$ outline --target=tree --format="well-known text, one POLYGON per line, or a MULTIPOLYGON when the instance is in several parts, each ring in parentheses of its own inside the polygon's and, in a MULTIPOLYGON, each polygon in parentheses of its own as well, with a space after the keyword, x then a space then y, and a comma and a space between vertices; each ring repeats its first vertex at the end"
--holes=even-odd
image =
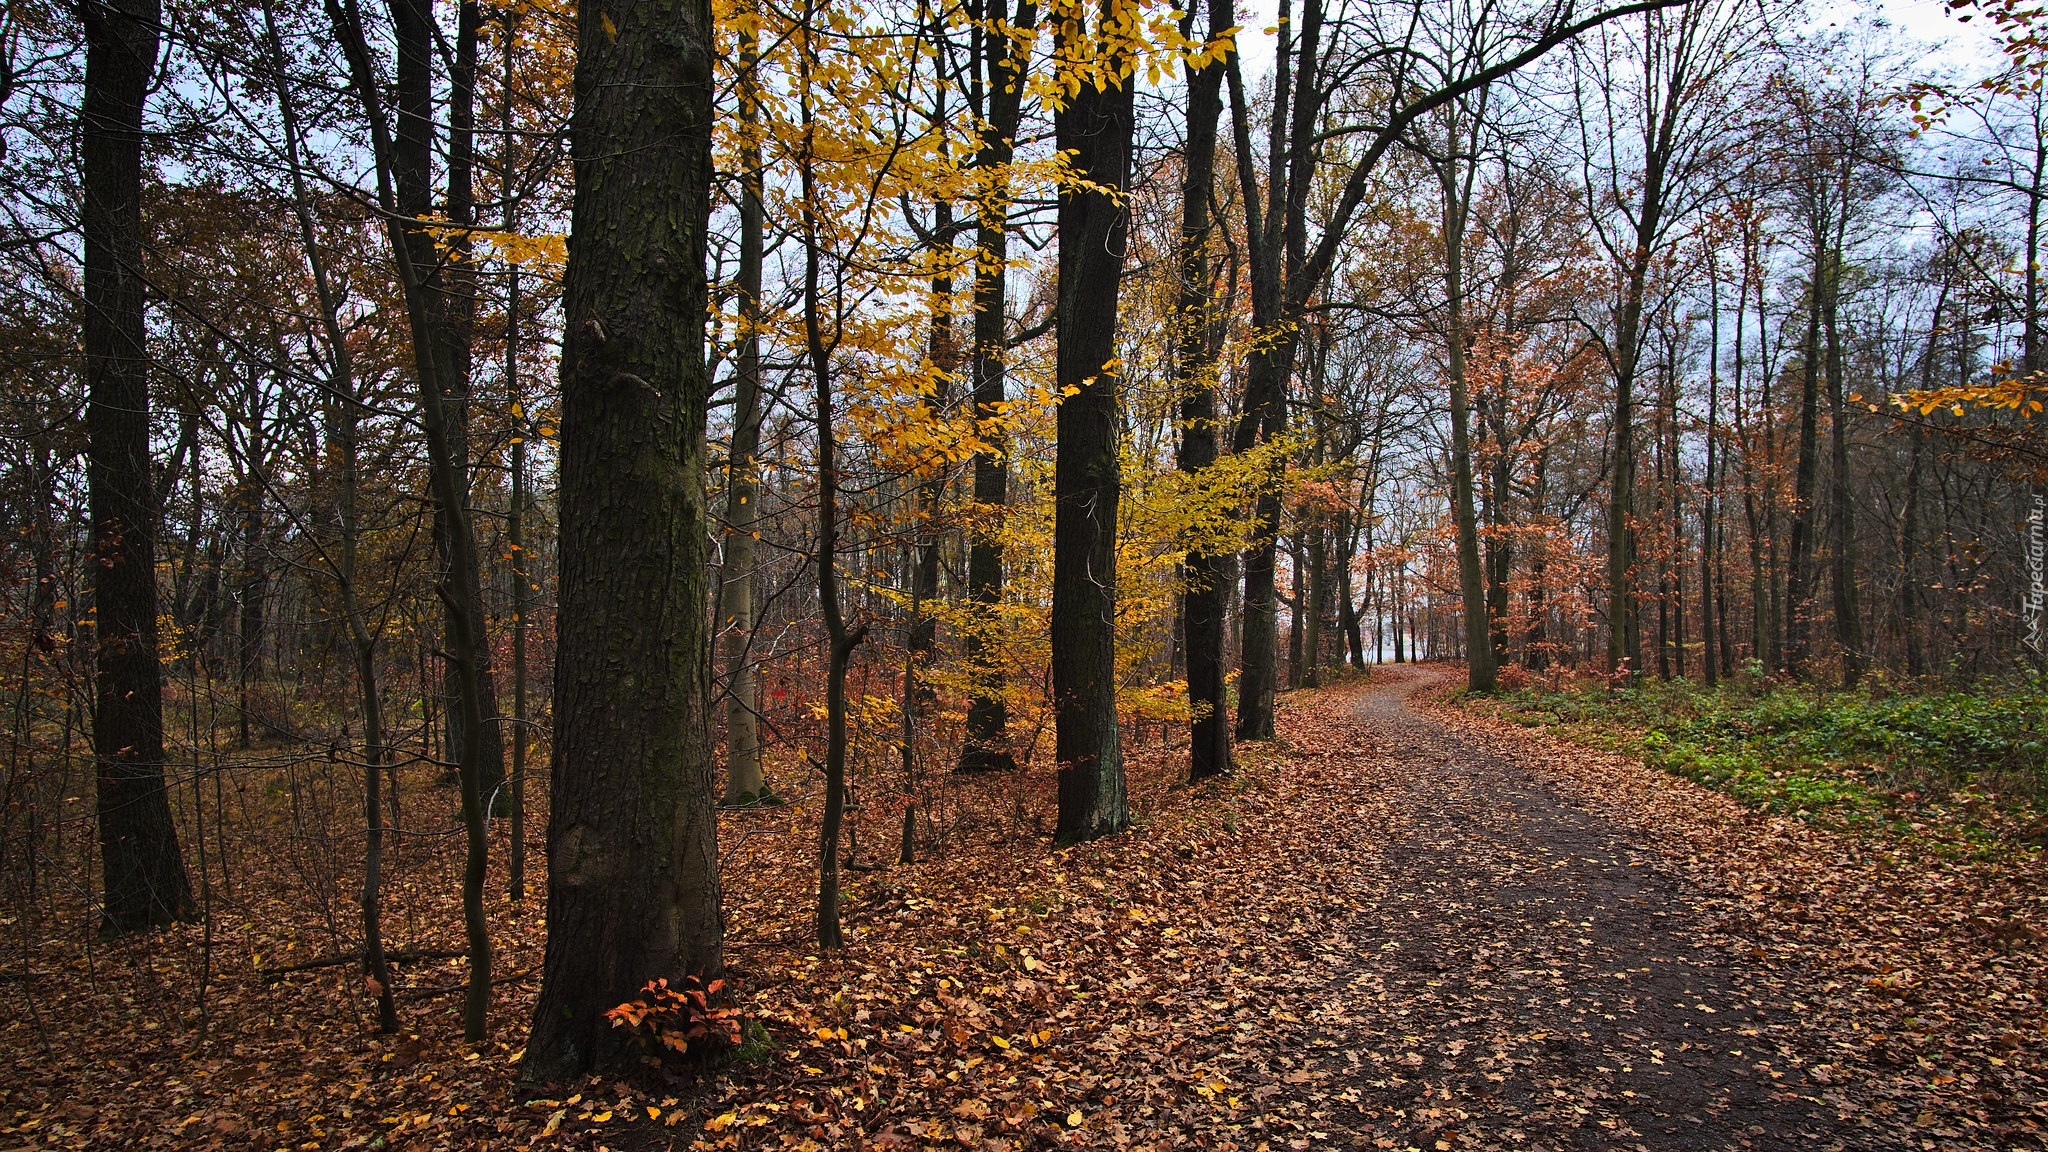
POLYGON ((459 357, 451 346, 436 237, 431 222, 432 125, 429 75, 431 27, 414 0, 391 0, 399 73, 396 130, 388 118, 357 0, 327 0, 328 18, 345 58, 356 100, 370 131, 379 205, 405 304, 433 498, 444 525, 444 560, 435 588, 446 610, 448 659, 458 675, 462 737, 456 760, 466 844, 462 891, 468 964, 464 1013, 465 1038, 475 1043, 485 1037, 490 990, 491 944, 483 907, 487 830, 482 774, 486 725, 480 676, 482 617, 476 594, 478 566, 459 440, 450 426, 451 397, 466 387, 466 348, 459 357))
POLYGON ((155 545, 159 508, 149 449, 149 361, 144 336, 145 295, 142 262, 143 106, 155 70, 161 9, 157 0, 93 0, 81 5, 87 48, 81 143, 85 296, 83 318, 88 394, 87 414, 95 652, 93 741, 104 886, 100 931, 112 935, 197 917, 165 789, 155 545))
MULTIPOLYGON (((1040 11, 1034 0, 1020 0, 1013 13, 1007 11, 1007 0, 986 0, 985 27, 975 30, 981 51, 976 54, 968 106, 980 127, 974 164, 982 185, 976 220, 971 367, 974 410, 990 445, 973 457, 973 496, 983 520, 999 516, 1008 500, 1008 472, 1005 442, 994 430, 1006 401, 1007 300, 1009 214, 1011 206, 1010 169, 1021 119, 1029 64, 1029 37, 1035 30, 1040 11)), ((1006 770, 1017 766, 1007 744, 1008 709, 992 650, 997 644, 998 608, 1003 596, 1003 546, 994 525, 983 523, 970 534, 967 590, 976 612, 975 628, 966 635, 966 659, 977 680, 967 711, 965 737, 958 765, 962 771, 1006 770)))
POLYGON ((1607 667, 1610 675, 1640 676, 1642 669, 1641 623, 1636 590, 1636 387, 1642 372, 1648 317, 1657 310, 1655 270, 1667 259, 1674 229, 1696 211, 1713 189, 1710 173, 1725 162, 1723 98, 1750 58, 1726 51, 1726 44, 1755 32, 1758 11, 1730 0, 1711 0, 1669 12, 1654 11, 1592 39, 1581 53, 1578 121, 1589 217, 1616 284, 1604 322, 1594 327, 1614 380, 1606 526, 1608 620, 1607 667), (1626 125, 1619 132, 1595 128, 1602 123, 1626 125))
POLYGON ((662 0, 609 11, 589 4, 579 14, 572 137, 575 189, 564 307, 569 330, 563 353, 560 494, 562 538, 549 856, 548 945, 521 1082, 533 1087, 628 1062, 631 1053, 601 1014, 654 978, 719 977, 723 967, 712 762, 702 736, 706 709, 705 418, 706 234, 711 191, 712 24, 709 0, 662 0))
MULTIPOLYGON (((1224 76, 1229 66, 1228 57, 1186 68, 1187 109, 1176 322, 1176 366, 1179 376, 1181 437, 1177 463, 1182 472, 1198 475, 1217 460, 1220 440, 1218 338, 1211 251, 1217 134, 1224 76)), ((1185 586, 1182 595, 1182 626, 1191 714, 1189 777, 1194 780, 1230 773, 1232 761, 1224 660, 1224 633, 1231 572, 1230 555, 1192 546, 1184 562, 1185 586)), ((1207 0, 1210 42, 1222 41, 1234 27, 1232 0, 1207 0)))
POLYGON ((1070 156, 1071 172, 1060 190, 1056 384, 1061 394, 1055 479, 1054 579, 1051 628, 1053 689, 1059 786, 1058 843, 1072 843, 1121 832, 1129 823, 1117 713, 1116 614, 1117 513, 1121 486, 1118 411, 1119 368, 1114 362, 1117 315, 1130 216, 1121 196, 1129 186, 1135 117, 1129 46, 1113 39, 1133 16, 1131 0, 1101 0, 1092 25, 1085 7, 1063 15, 1056 34, 1064 68, 1097 70, 1082 77, 1055 115, 1057 146, 1070 156))
POLYGON ((727 465, 728 480, 722 560, 719 571, 720 630, 725 639, 727 751, 727 779, 723 803, 740 806, 762 801, 766 787, 761 767, 757 709, 759 703, 752 647, 754 622, 753 585, 756 579, 755 523, 759 513, 758 453, 763 405, 761 383, 762 270, 765 217, 760 132, 758 35, 747 29, 741 35, 739 110, 743 136, 737 289, 740 307, 733 422, 727 465))

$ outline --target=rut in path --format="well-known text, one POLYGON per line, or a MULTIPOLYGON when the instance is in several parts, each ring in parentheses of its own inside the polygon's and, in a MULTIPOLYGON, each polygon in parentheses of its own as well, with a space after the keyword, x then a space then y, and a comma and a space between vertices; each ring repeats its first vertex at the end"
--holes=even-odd
POLYGON ((1285 984, 1302 1022, 1275 1040, 1294 1068, 1279 1078, 1307 1128, 1292 1146, 1680 1149, 1901 1147, 1896 1136, 1859 1125, 1796 1089, 1801 1077, 1786 1056, 1826 1045, 1801 1033, 1802 1007, 1722 948, 1704 945, 1686 886, 1647 844, 1632 844, 1626 830, 1578 805, 1538 775, 1415 709, 1411 694, 1433 682, 1426 674, 1395 675, 1356 698, 1358 733, 1384 768, 1385 850, 1351 894, 1364 907, 1347 928, 1349 958, 1296 971, 1285 984))

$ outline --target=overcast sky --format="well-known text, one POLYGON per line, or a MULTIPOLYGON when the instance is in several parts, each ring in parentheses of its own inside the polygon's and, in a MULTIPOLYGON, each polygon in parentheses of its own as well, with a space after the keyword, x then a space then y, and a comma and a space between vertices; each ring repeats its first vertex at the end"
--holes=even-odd
MULTIPOLYGON (((1970 78, 1997 67, 1997 55, 1980 21, 1962 25, 1948 14, 1944 0, 1835 0, 1816 4, 1810 27, 1815 29, 1873 16, 1889 23, 1901 40, 1923 54, 1929 73, 1943 72, 1968 73, 1970 78)), ((1277 0, 1239 0, 1240 19, 1246 29, 1237 42, 1249 76, 1264 76, 1272 61, 1274 38, 1270 32, 1277 10, 1277 0)))

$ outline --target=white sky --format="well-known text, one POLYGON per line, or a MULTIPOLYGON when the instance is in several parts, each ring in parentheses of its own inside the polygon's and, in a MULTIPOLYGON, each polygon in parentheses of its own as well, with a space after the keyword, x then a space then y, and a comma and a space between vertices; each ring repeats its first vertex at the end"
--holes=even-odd
MULTIPOLYGON (((1963 25, 1948 14, 1943 0, 1817 0, 1809 27, 1816 29, 1850 22, 1871 15, 1891 25, 1901 40, 1920 50, 1929 74, 1955 72, 1973 78, 1998 66, 1996 54, 1981 20, 1963 25)), ((1248 79, 1265 76, 1272 62, 1275 38, 1265 30, 1273 25, 1278 8, 1277 0, 1238 0, 1238 20, 1245 28, 1237 43, 1248 79)))

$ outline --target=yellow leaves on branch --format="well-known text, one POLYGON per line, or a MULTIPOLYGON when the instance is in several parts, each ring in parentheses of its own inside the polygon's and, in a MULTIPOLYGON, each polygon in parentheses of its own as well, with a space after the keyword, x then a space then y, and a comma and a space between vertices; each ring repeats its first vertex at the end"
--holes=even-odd
POLYGON ((1910 391, 1893 395, 1889 400, 1898 408, 1927 416, 1939 409, 1947 409, 1952 416, 1962 417, 1968 409, 2013 411, 2030 420, 2044 410, 2044 397, 2048 397, 2048 375, 2018 376, 2000 366, 1987 381, 1931 389, 1910 391))
POLYGON ((1059 108, 1089 84, 1099 91, 1122 84, 1142 72, 1149 86, 1158 88, 1176 66, 1198 69, 1226 57, 1234 48, 1237 26, 1212 41, 1190 40, 1179 27, 1186 13, 1173 5, 1152 0, 1110 0, 1105 13, 1099 0, 1057 0, 1047 6, 1048 23, 1057 31, 1053 68, 1039 78, 1035 86, 1039 95, 1052 107, 1059 108))
POLYGON ((425 218, 427 230, 433 235, 437 247, 444 253, 456 254, 471 240, 481 240, 488 246, 493 257, 508 264, 530 269, 549 275, 558 275, 566 263, 566 235, 553 233, 527 234, 493 228, 457 225, 444 220, 425 218))

